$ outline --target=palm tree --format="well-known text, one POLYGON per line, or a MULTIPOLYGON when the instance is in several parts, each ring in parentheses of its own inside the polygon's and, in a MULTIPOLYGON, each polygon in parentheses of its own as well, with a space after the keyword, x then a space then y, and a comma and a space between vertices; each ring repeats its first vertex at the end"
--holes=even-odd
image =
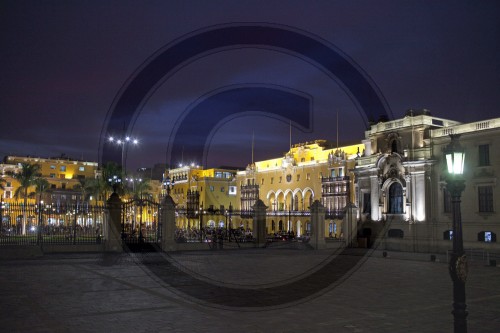
POLYGON ((14 197, 17 199, 21 197, 24 199, 23 210, 22 235, 26 235, 27 213, 26 213, 29 195, 28 191, 30 187, 34 186, 36 179, 41 178, 40 169, 41 171, 41 166, 37 164, 21 163, 21 168, 20 172, 7 171, 6 174, 19 182, 20 186, 15 190, 14 197))
POLYGON ((30 193, 30 197, 34 197, 35 199, 38 195, 38 213, 39 211, 38 221, 37 236, 38 234, 37 240, 38 244, 41 241, 42 237, 42 213, 43 209, 42 200, 42 194, 48 190, 50 186, 49 182, 45 179, 40 177, 34 180, 35 191, 30 193))
POLYGON ((75 185, 74 188, 76 190, 80 192, 81 194, 81 199, 82 205, 88 199, 91 182, 84 178, 78 178, 79 184, 75 185))
MULTIPOLYGON (((5 188, 6 180, 4 178, 0 177, 0 190, 2 190, 2 192, 5 188)), ((3 207, 0 207, 0 235, 2 232, 2 228, 3 220, 2 211, 3 207)), ((1 199, 0 201, 0 205, 4 204, 3 203, 1 199)), ((3 192, 1 197, 0 195, 0 198, 3 197, 3 192)))
POLYGON ((150 184, 150 180, 146 179, 142 180, 133 180, 132 183, 132 188, 128 187, 126 188, 126 192, 131 195, 134 199, 141 199, 146 195, 151 193, 152 189, 151 185, 150 184))

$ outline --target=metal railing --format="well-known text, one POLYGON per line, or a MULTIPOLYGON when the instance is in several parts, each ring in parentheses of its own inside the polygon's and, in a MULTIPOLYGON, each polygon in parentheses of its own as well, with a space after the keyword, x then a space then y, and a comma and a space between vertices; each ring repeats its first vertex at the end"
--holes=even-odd
POLYGON ((104 206, 100 205, 81 204, 77 203, 73 204, 31 204, 25 205, 17 203, 3 203, 0 213, 0 245, 25 245, 48 244, 99 244, 102 240, 102 234, 104 219, 104 206))

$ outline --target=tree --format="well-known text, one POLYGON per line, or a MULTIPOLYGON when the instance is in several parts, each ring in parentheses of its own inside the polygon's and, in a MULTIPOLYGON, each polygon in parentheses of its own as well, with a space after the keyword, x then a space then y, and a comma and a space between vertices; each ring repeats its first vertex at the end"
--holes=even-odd
POLYGON ((84 178, 78 178, 79 184, 75 185, 74 189, 80 192, 81 194, 81 200, 82 204, 89 199, 90 193, 92 190, 92 182, 84 178))
POLYGON ((35 191, 30 193, 29 197, 32 198, 36 198, 38 195, 38 202, 41 202, 42 194, 46 192, 49 189, 50 185, 48 181, 44 178, 39 177, 34 180, 32 185, 35 186, 35 191))
POLYGON ((41 171, 41 166, 37 164, 21 163, 21 170, 18 172, 11 171, 7 171, 6 174, 19 182, 19 187, 15 191, 14 196, 16 199, 23 198, 23 214, 22 231, 22 235, 26 235, 27 213, 27 208, 29 193, 29 188, 35 185, 35 180, 41 177, 40 169, 41 171))
POLYGON ((48 190, 50 186, 49 182, 45 179, 40 177, 34 180, 35 191, 30 193, 30 197, 34 197, 35 199, 38 195, 38 214, 37 243, 39 244, 42 238, 42 213, 43 209, 42 198, 42 194, 48 190))
POLYGON ((150 194, 152 190, 152 188, 150 184, 150 180, 146 179, 133 179, 128 185, 125 189, 128 195, 129 194, 132 198, 137 199, 141 199, 146 195, 150 194))

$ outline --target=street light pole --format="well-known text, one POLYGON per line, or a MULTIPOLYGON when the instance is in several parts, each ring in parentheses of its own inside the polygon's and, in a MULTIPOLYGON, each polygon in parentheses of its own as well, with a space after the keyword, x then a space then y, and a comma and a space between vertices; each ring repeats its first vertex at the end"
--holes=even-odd
POLYGON ((134 145, 136 145, 140 142, 136 139, 134 139, 128 136, 125 136, 127 137, 117 139, 113 137, 109 137, 108 141, 110 142, 121 146, 121 161, 122 171, 125 176, 126 174, 126 161, 125 157, 126 145, 130 143, 134 145))
POLYGON ((452 313, 454 317, 454 333, 463 333, 467 332, 467 317, 465 284, 468 272, 467 260, 463 246, 463 237, 461 215, 461 194, 465 188, 465 181, 462 177, 464 165, 464 161, 465 153, 458 141, 458 135, 450 135, 451 139, 451 143, 445 148, 445 154, 448 171, 448 175, 446 181, 446 187, 451 196, 452 206, 453 232, 452 236, 453 246, 452 255, 449 264, 449 270, 451 278, 453 282, 453 309, 452 313))

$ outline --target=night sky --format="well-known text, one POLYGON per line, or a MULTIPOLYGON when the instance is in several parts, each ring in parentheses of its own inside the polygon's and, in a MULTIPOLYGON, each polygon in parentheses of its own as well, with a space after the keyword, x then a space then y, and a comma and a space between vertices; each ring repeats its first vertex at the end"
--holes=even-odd
MULTIPOLYGON (((500 117, 500 1, 490 1, 261 1, 4 1, 0 2, 0 110, 1 114, 0 155, 24 155, 51 157, 63 155, 98 162, 100 143, 109 135, 120 136, 124 133, 107 133, 109 115, 121 90, 136 72, 155 52, 197 30, 217 25, 255 22, 285 26, 305 32, 335 46, 361 68, 383 95, 392 116, 401 118, 409 108, 428 108, 434 116, 467 122, 500 117)), ((200 163, 210 166, 230 165, 245 167, 251 160, 252 135, 255 135, 255 160, 280 156, 289 149, 289 122, 285 117, 271 117, 257 104, 244 105, 248 110, 237 117, 227 117, 212 130, 206 148, 204 161, 191 160, 190 141, 201 140, 197 135, 206 123, 200 121, 181 134, 184 141, 173 148, 173 134, 178 128, 179 120, 208 96, 231 87, 252 86, 278 87, 309 97, 312 104, 310 124, 306 129, 293 122, 292 139, 294 143, 321 139, 336 140, 336 116, 338 112, 340 145, 358 143, 364 136, 367 121, 343 87, 343 83, 302 58, 272 49, 255 47, 227 49, 200 57, 165 77, 143 102, 134 123, 126 130, 141 143, 128 150, 127 168, 133 168, 168 162, 200 163)), ((210 108, 202 112, 216 112, 219 106, 207 104, 210 108)))

